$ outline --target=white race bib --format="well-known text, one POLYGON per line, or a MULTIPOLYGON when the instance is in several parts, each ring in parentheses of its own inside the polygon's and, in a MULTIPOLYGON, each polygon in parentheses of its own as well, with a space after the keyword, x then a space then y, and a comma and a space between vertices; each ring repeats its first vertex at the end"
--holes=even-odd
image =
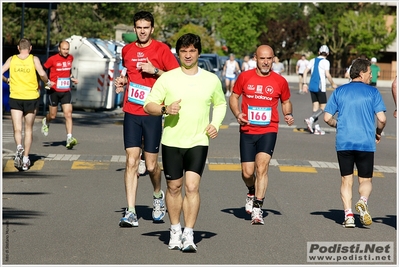
POLYGON ((57 83, 56 85, 57 89, 65 90, 69 90, 70 88, 71 83, 71 79, 69 78, 59 78, 57 79, 57 83))
POLYGON ((248 106, 248 119, 250 123, 250 124, 259 125, 265 126, 270 124, 272 113, 272 108, 270 107, 260 107, 248 106))
POLYGON ((131 82, 129 83, 128 92, 128 101, 131 102, 141 105, 144 105, 146 99, 152 88, 138 84, 131 82))

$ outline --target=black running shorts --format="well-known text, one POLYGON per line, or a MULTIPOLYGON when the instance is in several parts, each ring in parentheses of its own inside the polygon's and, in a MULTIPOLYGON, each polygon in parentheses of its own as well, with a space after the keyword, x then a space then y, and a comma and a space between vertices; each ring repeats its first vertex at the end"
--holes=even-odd
POLYGON ((337 151, 338 162, 339 164, 341 176, 345 176, 353 174, 355 163, 358 171, 358 176, 362 178, 372 178, 374 165, 374 152, 367 152, 359 151, 347 150, 345 151, 337 151))
POLYGON ((196 146, 192 148, 183 148, 171 147, 162 145, 162 160, 164 172, 165 176, 167 180, 175 180, 183 177, 184 172, 191 171, 196 173, 201 176, 205 167, 208 150, 208 146, 196 146))

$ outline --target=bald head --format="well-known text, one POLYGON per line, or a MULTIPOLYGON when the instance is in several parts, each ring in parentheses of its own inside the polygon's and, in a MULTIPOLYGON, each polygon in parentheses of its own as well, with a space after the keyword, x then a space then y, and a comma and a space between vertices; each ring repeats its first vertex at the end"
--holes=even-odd
POLYGON ((70 45, 68 41, 64 40, 60 42, 58 49, 61 56, 66 57, 70 54, 69 53, 70 45))
POLYGON ((269 75, 273 62, 274 56, 274 52, 272 48, 268 45, 262 45, 257 48, 256 52, 257 70, 258 75, 262 76, 266 76, 269 75))

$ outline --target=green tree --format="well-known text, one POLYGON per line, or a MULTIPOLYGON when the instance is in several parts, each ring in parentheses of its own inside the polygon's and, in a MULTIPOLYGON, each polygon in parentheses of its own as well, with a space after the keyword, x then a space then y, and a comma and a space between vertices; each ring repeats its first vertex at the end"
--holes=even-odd
POLYGON ((333 71, 347 66, 347 61, 342 64, 341 60, 347 58, 348 48, 355 47, 353 51, 361 54, 363 52, 368 54, 372 51, 377 52, 379 48, 384 49, 395 39, 397 33, 387 33, 384 16, 388 11, 385 7, 375 3, 316 3, 306 5, 309 13, 311 31, 309 37, 309 44, 313 44, 311 47, 316 54, 318 48, 324 44, 328 45, 332 59, 333 67, 332 75, 337 75, 333 71))
POLYGON ((207 29, 203 28, 205 27, 195 25, 191 23, 189 23, 181 28, 177 33, 170 37, 167 41, 174 47, 178 39, 183 35, 188 33, 192 33, 201 36, 202 53, 212 53, 214 50, 215 43, 214 39, 210 37, 207 33, 207 29))
MULTIPOLYGON (((299 3, 283 3, 276 6, 276 12, 271 16, 265 17, 265 23, 267 26, 267 31, 261 34, 260 39, 259 37, 261 43, 270 45, 274 49, 275 55, 277 55, 281 61, 288 60, 288 66, 290 66, 290 60, 295 53, 306 47, 306 39, 309 34, 308 18, 305 15, 303 11, 304 6, 299 3)), ((288 69, 288 73, 290 73, 291 69, 288 69)))
POLYGON ((272 11, 275 4, 265 3, 226 3, 220 6, 221 16, 220 21, 216 23, 216 28, 219 33, 222 40, 224 40, 230 51, 240 56, 247 54, 253 53, 258 45, 260 44, 259 38, 261 34, 267 30, 262 18, 267 16, 268 13, 272 11))
POLYGON ((352 54, 361 55, 366 55, 368 58, 375 57, 379 58, 380 51, 383 50, 391 44, 396 39, 396 18, 392 25, 387 26, 386 24, 385 13, 381 10, 376 14, 374 14, 368 10, 362 10, 360 11, 349 11, 345 13, 340 20, 339 29, 343 36, 346 36, 348 40, 347 44, 353 44, 352 54))

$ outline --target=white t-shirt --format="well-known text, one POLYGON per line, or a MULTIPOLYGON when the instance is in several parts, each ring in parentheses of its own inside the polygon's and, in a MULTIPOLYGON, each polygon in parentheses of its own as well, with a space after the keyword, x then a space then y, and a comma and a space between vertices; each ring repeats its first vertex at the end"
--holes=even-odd
POLYGON ((249 69, 248 67, 249 70, 257 68, 256 67, 256 61, 252 59, 251 58, 248 62, 249 69))
POLYGON ((299 60, 298 60, 297 64, 298 70, 298 74, 303 74, 306 68, 306 67, 309 63, 309 61, 305 59, 303 59, 305 60, 301 59, 299 60))

